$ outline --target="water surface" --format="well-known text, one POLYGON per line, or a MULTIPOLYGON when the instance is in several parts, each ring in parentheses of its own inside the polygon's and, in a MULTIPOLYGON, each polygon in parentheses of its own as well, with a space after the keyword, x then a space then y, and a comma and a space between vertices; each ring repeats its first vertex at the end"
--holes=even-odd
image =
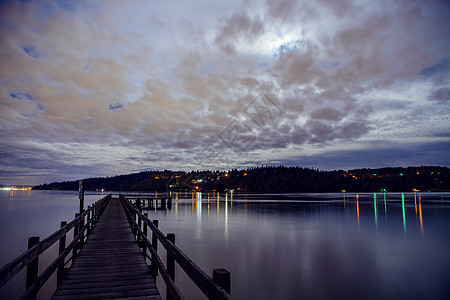
MULTIPOLYGON (((448 299, 450 276, 450 225, 449 194, 416 193, 340 194, 274 194, 270 195, 209 193, 189 193, 185 194, 174 194, 174 203, 171 210, 148 210, 150 218, 159 219, 160 227, 165 233, 175 232, 177 245, 191 257, 202 269, 211 275, 214 268, 224 267, 232 273, 232 296, 237 299, 448 299)), ((192 299, 198 299, 202 296, 179 271, 176 280, 192 299)))
MULTIPOLYGON (((75 214, 79 209, 78 191, 10 191, 0 190, 0 266, 4 266, 23 252, 27 250, 28 238, 32 236, 39 236, 41 240, 45 238, 60 228, 61 221, 70 221, 74 219, 75 214)), ((25 271, 21 271, 17 276, 0 289, 0 299, 19 299, 25 290, 25 271)), ((57 255, 57 251, 58 243, 55 244, 40 256, 39 267, 41 273, 57 255)), ((53 293, 56 286, 56 280, 54 275, 38 294, 39 299, 49 299, 53 293)), ((85 207, 102 198, 102 194, 85 192, 85 207)), ((73 231, 69 231, 67 240, 69 244, 73 236, 73 231)))
MULTIPOLYGON (((231 286, 233 299, 448 299, 450 276, 450 193, 306 194, 264 194, 204 193, 173 193, 173 207, 169 210, 144 209, 151 219, 157 219, 164 233, 175 233, 177 245, 195 262, 211 276, 213 268, 227 268, 231 273, 231 286)), ((4 265, 26 249, 28 236, 37 235, 45 237, 58 229, 62 220, 71 220, 78 209, 78 193, 55 191, 0 191, 0 264, 4 265)), ((202 299, 202 295, 181 270, 177 268, 176 281, 188 299, 202 299)), ((17 279, 0 290, 0 298, 18 298, 22 291, 25 277, 21 273, 17 279)), ((39 295, 39 299, 48 299, 55 289, 54 278, 39 295)), ((102 194, 86 194, 86 206, 100 198, 102 194)), ((41 260, 41 265, 55 257, 58 250, 54 250, 41 260)), ((165 289, 158 275, 159 288, 164 297, 165 289)), ((165 254, 160 245, 158 249, 165 262, 165 254)))

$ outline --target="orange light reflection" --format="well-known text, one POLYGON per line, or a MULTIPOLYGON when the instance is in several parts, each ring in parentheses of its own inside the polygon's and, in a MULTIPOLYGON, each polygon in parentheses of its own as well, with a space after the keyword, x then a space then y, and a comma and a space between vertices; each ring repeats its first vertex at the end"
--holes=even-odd
POLYGON ((358 226, 360 225, 360 221, 359 206, 359 194, 356 195, 357 204, 356 202, 357 206, 357 214, 358 226))

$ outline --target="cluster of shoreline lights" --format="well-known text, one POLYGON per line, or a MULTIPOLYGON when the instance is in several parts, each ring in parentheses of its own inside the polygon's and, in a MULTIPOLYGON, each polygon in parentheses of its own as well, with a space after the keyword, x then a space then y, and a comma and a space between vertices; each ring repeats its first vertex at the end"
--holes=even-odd
POLYGON ((11 186, 9 187, 0 187, 0 190, 15 191, 21 191, 30 190, 33 188, 31 187, 15 186, 11 186))
MULTIPOLYGON (((383 188, 384 189, 380 189, 380 192, 385 193, 387 193, 387 190, 383 188)), ((418 189, 413 188, 412 191, 413 192, 420 192, 420 190, 418 189)), ((343 193, 346 193, 347 191, 345 189, 340 191, 343 193)))

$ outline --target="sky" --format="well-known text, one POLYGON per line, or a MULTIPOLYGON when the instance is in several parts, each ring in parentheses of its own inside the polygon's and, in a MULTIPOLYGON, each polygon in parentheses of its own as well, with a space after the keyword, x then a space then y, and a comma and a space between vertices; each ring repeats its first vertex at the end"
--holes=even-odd
POLYGON ((355 1, 346 0, 282 1, 32 1, 0 1, 0 184, 30 184, 126 174, 149 170, 222 170, 267 165, 312 167, 323 170, 431 165, 450 166, 450 1, 405 0, 355 1))

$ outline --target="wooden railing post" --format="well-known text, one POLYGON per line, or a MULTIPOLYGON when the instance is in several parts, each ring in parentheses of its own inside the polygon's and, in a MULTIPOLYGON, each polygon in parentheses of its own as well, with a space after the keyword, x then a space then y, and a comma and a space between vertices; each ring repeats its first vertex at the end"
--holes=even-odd
POLYGON ((95 202, 92 206, 91 219, 91 230, 93 229, 95 222, 95 209, 96 207, 95 202))
POLYGON ((170 211, 172 208, 172 197, 170 196, 168 196, 168 202, 167 206, 170 211))
MULTIPOLYGON (((169 275, 175 283, 175 262, 174 257, 169 253, 171 252, 167 251, 167 270, 169 275)), ((175 234, 171 233, 167 234, 167 239, 175 245, 175 234)), ((170 293, 169 287, 166 287, 166 296, 167 300, 172 300, 172 297, 170 293)))
POLYGON ((98 221, 98 209, 99 205, 97 203, 94 208, 94 213, 93 211, 94 215, 94 224, 93 222, 94 226, 98 221))
MULTIPOLYGON (((140 228, 141 230, 142 226, 142 221, 139 215, 137 215, 138 220, 137 224, 138 222, 138 228, 140 228)), ((142 240, 139 235, 137 229, 136 231, 136 237, 139 245, 141 245, 141 240, 142 240)), ((142 212, 141 210, 138 211, 142 212)))
POLYGON ((84 208, 84 184, 83 180, 79 180, 79 198, 80 202, 79 213, 81 214, 83 212, 84 208))
MULTIPOLYGON (((148 227, 146 223, 144 221, 143 224, 143 233, 145 237, 147 237, 148 227)), ((146 259, 146 253, 147 249, 145 245, 146 244, 143 244, 143 248, 142 250, 144 257, 145 261, 146 259)), ((144 213, 144 215, 147 219, 148 217, 148 213, 144 213)))
MULTIPOLYGON (((81 220, 81 222, 79 226, 79 232, 81 232, 83 227, 84 227, 85 223, 85 216, 83 216, 81 220)), ((84 242, 84 232, 81 237, 79 245, 80 247, 81 249, 81 247, 84 242)), ((83 212, 84 214, 84 208, 83 210, 80 214, 80 216, 83 212)))
MULTIPOLYGON (((79 231, 79 224, 76 224, 74 227, 74 240, 77 236, 79 231)), ((77 254, 77 252, 78 244, 76 244, 73 249, 72 260, 77 254)), ((75 219, 79 217, 79 213, 76 213, 75 215, 75 219)))
POLYGON ((214 269, 213 272, 213 281, 215 282, 221 287, 229 294, 231 293, 231 279, 230 272, 223 268, 218 268, 220 269, 214 269))
MULTIPOLYGON (((132 217, 132 221, 136 222, 136 214, 133 210, 133 212, 131 212, 132 217)), ((132 224, 131 229, 132 227, 132 231, 135 237, 136 237, 136 230, 132 224)))
POLYGON ((90 234, 91 230, 91 211, 92 213, 91 208, 91 206, 88 206, 87 222, 88 226, 87 228, 87 232, 86 235, 90 234))
MULTIPOLYGON (((64 262, 58 267, 57 276, 57 285, 59 285, 62 280, 64 276, 64 262)), ((60 238, 59 243, 59 250, 58 254, 60 255, 65 249, 66 245, 66 234, 65 234, 60 238)), ((61 228, 62 228, 67 225, 67 221, 61 221, 61 228)))
MULTIPOLYGON (((38 256, 30 262, 27 266, 26 281, 26 289, 28 289, 37 278, 38 274, 38 272, 39 256, 38 256)), ((30 237, 28 240, 28 249, 32 248, 32 247, 38 243, 39 243, 40 237, 34 236, 35 237, 30 237)), ((36 300, 36 295, 35 294, 31 297, 36 300)))
MULTIPOLYGON (((155 278, 157 276, 158 272, 158 270, 155 258, 152 255, 152 274, 155 278)), ((152 233, 152 246, 155 251, 156 254, 157 252, 158 240, 156 235, 153 231, 152 233)), ((153 220, 153 224, 154 224, 157 229, 158 227, 158 220, 153 220)))

